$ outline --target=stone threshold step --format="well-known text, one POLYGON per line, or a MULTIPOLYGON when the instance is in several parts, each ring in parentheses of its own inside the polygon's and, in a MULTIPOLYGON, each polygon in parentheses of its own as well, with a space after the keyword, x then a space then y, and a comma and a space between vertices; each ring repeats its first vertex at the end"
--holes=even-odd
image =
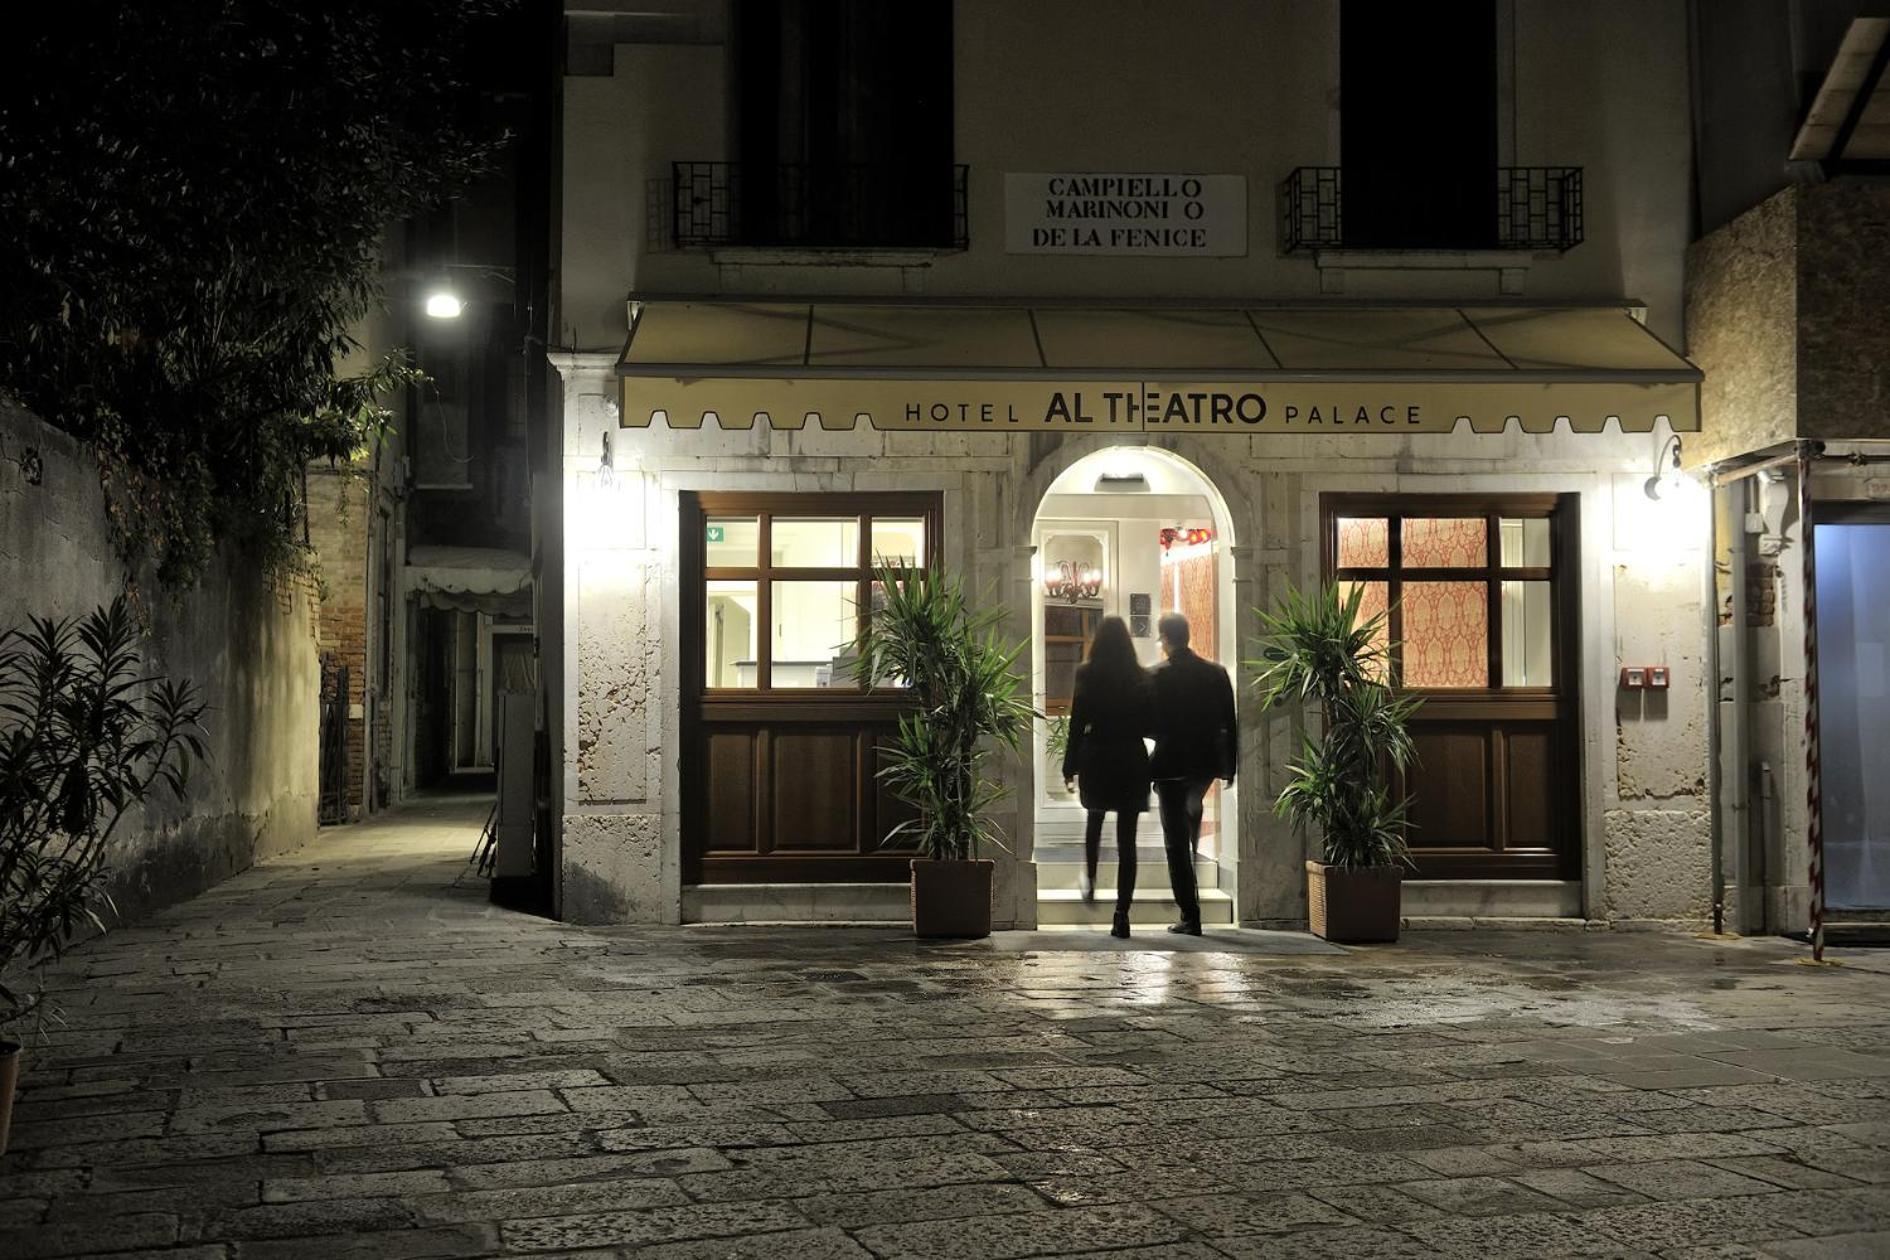
MULTIPOLYGON (((1093 903, 1085 903, 1074 889, 1040 889, 1038 900, 1038 920, 1041 925, 1093 924, 1106 926, 1112 921, 1116 890, 1098 887, 1093 903)), ((1131 923, 1173 922, 1180 914, 1168 888, 1148 889, 1138 887, 1131 903, 1131 923)), ((1201 889, 1199 895, 1203 923, 1229 925, 1234 922, 1234 905, 1230 894, 1218 889, 1201 889)))

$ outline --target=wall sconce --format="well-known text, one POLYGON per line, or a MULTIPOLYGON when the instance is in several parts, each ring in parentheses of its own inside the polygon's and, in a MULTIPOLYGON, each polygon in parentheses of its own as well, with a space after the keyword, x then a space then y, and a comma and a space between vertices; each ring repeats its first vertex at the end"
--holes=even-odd
POLYGON ((1083 565, 1073 561, 1056 562, 1044 574, 1045 597, 1053 600, 1060 599, 1070 604, 1098 598, 1103 585, 1103 574, 1101 568, 1083 565))
POLYGON ((602 450, 598 470, 598 483, 601 488, 610 489, 614 487, 615 477, 614 462, 611 444, 611 434, 606 430, 602 435, 602 450))
POLYGON ((1657 455, 1655 473, 1647 479, 1644 489, 1648 499, 1656 501, 1671 497, 1682 486, 1681 440, 1678 435, 1669 435, 1657 455))

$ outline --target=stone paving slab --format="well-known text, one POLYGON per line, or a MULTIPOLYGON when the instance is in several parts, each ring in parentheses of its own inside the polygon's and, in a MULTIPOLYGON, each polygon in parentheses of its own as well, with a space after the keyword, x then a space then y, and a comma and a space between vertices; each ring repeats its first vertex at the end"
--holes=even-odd
POLYGON ((245 873, 192 902, 77 948, 49 977, 66 1019, 29 1050, 12 1150, 0 1160, 0 1256, 275 1260, 553 1255, 593 1260, 859 1260, 1106 1256, 1122 1260, 1610 1256, 1665 1260, 1807 1260, 1890 1255, 1890 956, 1839 949, 1845 968, 1805 969, 1788 942, 1709 942, 1676 934, 1421 932, 1390 948, 1341 949, 1295 934, 1217 930, 1198 941, 1144 933, 1125 944, 1088 932, 1013 933, 979 943, 930 944, 884 928, 590 930, 498 911, 459 873, 485 808, 441 805, 322 835, 316 848, 245 873))

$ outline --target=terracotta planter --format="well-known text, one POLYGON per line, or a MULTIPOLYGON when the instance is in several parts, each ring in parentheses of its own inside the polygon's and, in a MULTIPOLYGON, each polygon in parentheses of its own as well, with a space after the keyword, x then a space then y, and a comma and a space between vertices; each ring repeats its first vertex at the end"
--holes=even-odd
POLYGON ((991 933, 994 862, 990 860, 932 860, 915 858, 911 860, 911 895, 914 935, 923 938, 983 938, 991 933))
POLYGON ((1401 871, 1398 867, 1336 868, 1309 859, 1306 863, 1310 931, 1321 938, 1340 943, 1392 942, 1398 939, 1401 922, 1401 871))
POLYGON ((22 1047, 16 1043, 0 1041, 0 1154, 4 1154, 7 1149, 14 1098, 17 1088, 21 1059, 22 1047))

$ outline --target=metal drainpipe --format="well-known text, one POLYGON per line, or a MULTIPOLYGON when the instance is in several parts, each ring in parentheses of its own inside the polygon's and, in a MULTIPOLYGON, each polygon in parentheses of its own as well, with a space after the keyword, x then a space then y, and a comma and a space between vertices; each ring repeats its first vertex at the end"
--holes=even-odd
MULTIPOLYGON (((1776 806, 1776 791, 1773 767, 1769 761, 1760 761, 1758 768, 1760 790, 1759 794, 1760 820, 1760 881, 1762 885, 1769 880, 1770 857, 1773 834, 1772 820, 1776 806)), ((1769 916, 1766 925, 1769 930, 1774 926, 1769 916)))
POLYGON ((1718 492, 1708 468, 1705 480, 1708 528, 1702 566, 1703 593, 1702 598, 1705 633, 1707 725, 1708 742, 1707 785, 1711 863, 1713 933, 1717 935, 1724 932, 1724 867, 1723 814, 1721 803, 1721 738, 1720 734, 1721 696, 1719 629, 1716 574, 1718 492))
MULTIPOLYGON (((1732 824, 1729 829, 1739 846, 1734 864, 1740 900, 1738 931, 1746 931, 1754 918, 1745 898, 1755 883, 1748 871, 1751 833, 1748 770, 1750 743, 1747 728, 1751 702, 1748 630, 1750 592, 1748 578, 1748 535, 1745 525, 1756 482, 1748 477, 1732 485, 1736 509, 1732 514, 1737 522, 1729 544, 1730 629, 1731 655, 1730 665, 1731 691, 1730 713, 1725 732, 1731 768, 1732 824)), ((1722 672, 1728 664, 1721 656, 1722 672)))

